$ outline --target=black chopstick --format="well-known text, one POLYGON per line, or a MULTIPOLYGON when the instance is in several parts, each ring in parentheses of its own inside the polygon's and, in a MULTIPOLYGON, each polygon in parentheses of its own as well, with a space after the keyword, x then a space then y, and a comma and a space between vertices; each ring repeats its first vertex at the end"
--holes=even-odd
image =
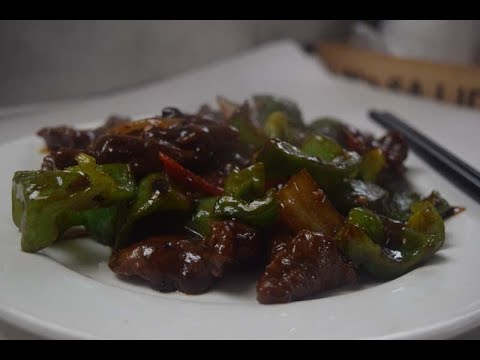
POLYGON ((480 202, 480 172, 479 172, 441 146, 414 129, 401 120, 390 113, 386 112, 370 111, 369 115, 373 120, 389 130, 397 130, 403 134, 412 150, 426 161, 453 183, 462 190, 480 202))

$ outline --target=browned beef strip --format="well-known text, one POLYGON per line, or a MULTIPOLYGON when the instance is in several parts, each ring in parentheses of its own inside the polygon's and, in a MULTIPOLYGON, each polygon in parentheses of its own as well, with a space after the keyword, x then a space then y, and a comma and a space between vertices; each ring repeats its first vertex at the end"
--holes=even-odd
POLYGON ((379 146, 382 150, 385 156, 387 164, 392 167, 397 167, 401 166, 404 161, 407 157, 408 151, 408 145, 404 137, 400 132, 391 130, 378 140, 379 146))
POLYGON ((80 152, 88 153, 86 154, 92 155, 89 151, 77 149, 65 148, 59 148, 50 152, 50 154, 44 157, 41 167, 42 170, 62 170, 68 167, 77 165, 75 158, 80 152))
POLYGON ((118 115, 112 115, 106 119, 105 124, 93 130, 96 139, 106 134, 112 129, 122 124, 131 123, 132 119, 126 116, 118 115))
POLYGON ((91 130, 78 130, 71 127, 63 126, 57 127, 47 127, 40 129, 37 133, 38 136, 42 137, 45 141, 48 148, 49 149, 53 150, 61 148, 78 149, 84 149, 88 147, 94 138, 94 132, 91 130))
POLYGON ((210 288, 213 282, 213 277, 210 271, 210 266, 205 256, 202 244, 190 241, 178 236, 163 236, 159 237, 148 238, 119 251, 113 253, 109 262, 110 269, 117 274, 128 276, 138 276, 148 281, 160 291, 167 292, 178 290, 188 294, 198 294, 204 292, 210 288))
POLYGON ((208 169, 218 168, 219 164, 223 164, 225 159, 233 159, 239 145, 238 136, 238 131, 234 128, 226 124, 194 116, 189 116, 185 115, 182 119, 168 119, 163 126, 152 126, 145 129, 141 135, 144 140, 152 141, 161 144, 167 142, 172 144, 181 149, 190 153, 192 157, 182 159, 174 158, 192 170, 202 172, 208 169))
POLYGON ((356 280, 356 274, 351 264, 345 262, 337 248, 333 239, 321 233, 303 230, 289 243, 282 249, 276 253, 266 268, 257 285, 257 300, 262 304, 279 303, 285 303, 301 299, 352 282, 356 280))
POLYGON ((250 154, 240 155, 239 150, 238 131, 234 128, 225 123, 190 115, 186 115, 173 108, 165 112, 172 116, 147 119, 129 123, 126 119, 111 117, 105 125, 93 130, 77 130, 67 127, 44 128, 37 133, 44 138, 51 152, 44 160, 43 169, 62 169, 76 164, 75 157, 80 150, 94 156, 99 164, 120 162, 130 164, 138 178, 152 172, 161 171, 162 165, 157 154, 161 151, 171 157, 184 166, 201 175, 205 174, 216 183, 221 185, 225 176, 233 169, 239 167, 244 167, 250 163, 250 154))
POLYGON ((215 277, 221 277, 227 266, 232 264, 243 265, 251 264, 260 259, 264 251, 264 244, 257 230, 236 220, 228 220, 226 221, 217 221, 212 224, 212 233, 205 240, 205 245, 209 254, 209 261, 212 266, 212 272, 215 277))
POLYGON ((54 150, 62 148, 73 149, 86 149, 91 145, 94 140, 108 132, 108 130, 123 123, 131 121, 127 118, 116 115, 110 117, 106 120, 105 124, 95 129, 81 130, 66 126, 48 127, 44 127, 37 132, 37 135, 41 137, 45 140, 46 145, 49 150, 54 150))
POLYGON ((214 222, 211 237, 202 241, 186 240, 186 236, 178 235, 163 235, 148 238, 116 252, 112 253, 109 263, 110 269, 117 274, 127 276, 138 276, 150 282, 157 289, 165 292, 177 290, 190 294, 196 294, 204 292, 213 284, 214 278, 222 277, 228 265, 241 264, 249 264, 258 259, 264 253, 263 244, 259 235, 254 229, 237 221, 231 220, 214 222))
POLYGON ((285 225, 281 224, 276 224, 274 229, 268 238, 267 251, 267 261, 270 262, 275 256, 279 252, 285 249, 286 246, 293 240, 294 236, 290 230, 285 225))
POLYGON ((107 135, 100 138, 92 145, 91 150, 99 164, 114 163, 129 163, 134 174, 140 178, 150 173, 161 171, 163 169, 163 165, 159 158, 160 147, 154 143, 146 142, 139 138, 134 136, 122 135, 107 135))
POLYGON ((350 151, 354 151, 362 155, 372 148, 377 147, 375 140, 372 134, 361 131, 353 127, 348 126, 344 126, 340 134, 340 144, 350 151))
POLYGON ((380 148, 384 154, 388 168, 398 172, 398 168, 401 168, 403 163, 407 156, 408 152, 408 145, 404 137, 400 132, 393 130, 389 130, 383 137, 376 139, 370 134, 351 127, 345 126, 340 134, 340 143, 348 150, 357 152, 362 155, 375 148, 380 148))

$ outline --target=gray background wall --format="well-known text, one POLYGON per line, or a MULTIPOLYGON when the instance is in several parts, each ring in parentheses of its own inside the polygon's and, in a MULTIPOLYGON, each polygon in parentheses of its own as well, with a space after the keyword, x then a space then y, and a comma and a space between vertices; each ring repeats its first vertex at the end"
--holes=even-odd
POLYGON ((350 22, 341 20, 266 20, 203 21, 199 20, 183 21, 71 21, 29 21, 0 21, 0 106, 79 96, 128 86, 162 78, 234 54, 258 44, 271 40, 288 37, 304 42, 311 42, 319 40, 344 38, 350 29, 350 22))

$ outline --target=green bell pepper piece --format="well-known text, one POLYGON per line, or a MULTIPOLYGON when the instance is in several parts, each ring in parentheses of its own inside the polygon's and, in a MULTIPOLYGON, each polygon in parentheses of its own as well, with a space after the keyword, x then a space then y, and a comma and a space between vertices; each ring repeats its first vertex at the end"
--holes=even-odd
POLYGON ((289 125, 293 127, 303 127, 304 125, 302 114, 297 104, 292 101, 288 99, 276 96, 270 95, 261 94, 253 95, 253 100, 257 113, 258 118, 258 122, 262 125, 264 125, 271 114, 275 112, 283 112, 287 119, 289 125))
POLYGON ((19 171, 14 174, 12 190, 12 213, 14 222, 22 233, 21 246, 23 251, 30 252, 36 252, 50 245, 58 239, 61 234, 68 226, 62 222, 68 212, 88 210, 106 206, 131 199, 135 194, 135 182, 127 164, 116 164, 97 166, 94 158, 84 154, 80 154, 75 158, 80 165, 61 171, 19 171))
POLYGON ((370 238, 375 242, 380 245, 384 245, 386 241, 385 240, 386 234, 385 236, 384 226, 379 216, 373 212, 364 208, 357 207, 350 210, 348 215, 347 222, 354 224, 362 228, 370 238))
POLYGON ((313 120, 312 122, 308 127, 310 131, 316 134, 320 134, 328 137, 338 142, 341 142, 342 133, 345 128, 345 124, 339 120, 331 117, 324 117, 313 120))
POLYGON ((277 219, 279 212, 279 205, 276 196, 276 192, 274 189, 270 189, 263 198, 249 202, 229 196, 221 196, 216 202, 214 208, 214 216, 225 219, 236 218, 252 226, 262 228, 267 228, 274 224, 277 219))
POLYGON ((258 162, 240 171, 233 171, 227 178, 224 185, 224 193, 238 199, 248 200, 252 200, 263 195, 265 191, 265 168, 263 163, 258 162))
POLYGON ((383 214, 392 219, 404 222, 408 220, 408 219, 412 213, 411 209, 411 205, 416 202, 420 201, 420 197, 417 193, 413 192, 400 192, 389 196, 388 200, 385 201, 383 214))
POLYGON ((298 148, 286 142, 276 139, 271 139, 266 142, 264 146, 257 155, 256 160, 264 163, 266 171, 266 180, 278 180, 286 178, 301 171, 302 169, 306 169, 319 185, 328 194, 332 191, 346 178, 352 178, 357 175, 361 158, 356 152, 345 152, 344 156, 336 158, 332 162, 325 161, 315 157, 309 156, 298 148))
MULTIPOLYGON (((428 201, 436 208, 440 215, 443 219, 447 219, 452 216, 464 210, 463 208, 455 207, 450 205, 448 201, 441 196, 437 191, 433 191, 430 195, 420 201, 423 202, 428 201)), ((414 209, 417 203, 412 203, 411 208, 414 209)))
POLYGON ((314 156, 319 158, 325 161, 331 161, 337 157, 344 155, 344 149, 334 140, 325 136, 321 135, 312 135, 306 139, 302 147, 302 151, 306 154, 310 156, 314 156))
POLYGON ((82 211, 69 212, 61 221, 61 223, 65 229, 75 226, 84 226, 88 234, 100 243, 110 246, 113 246, 115 236, 117 228, 117 222, 118 206, 112 206, 108 207, 82 211))
POLYGON ((204 237, 208 236, 211 232, 210 223, 213 218, 214 220, 214 215, 213 215, 215 204, 219 197, 211 197, 207 198, 204 198, 200 200, 195 213, 193 214, 191 222, 186 226, 196 233, 204 237))
POLYGON ((347 214, 353 207, 364 207, 379 213, 383 213, 384 209, 384 203, 388 198, 388 192, 377 184, 357 179, 344 179, 340 184, 328 193, 329 198, 337 209, 343 214, 347 214))
POLYGON ((192 201, 183 193, 181 189, 174 184, 166 174, 162 173, 153 173, 142 179, 138 187, 137 196, 129 207, 122 210, 121 216, 123 223, 118 232, 115 241, 115 248, 122 248, 129 245, 129 235, 135 223, 139 220, 149 215, 159 212, 169 211, 186 212, 190 211, 192 206, 192 201))
POLYGON ((254 125, 251 120, 250 115, 250 110, 248 104, 249 103, 245 103, 233 113, 233 115, 228 119, 229 123, 239 131, 239 139, 242 144, 249 146, 260 147, 264 142, 266 138, 264 136, 254 125))
POLYGON ((341 250, 355 265, 364 269, 372 276, 383 279, 389 279, 397 277, 410 271, 421 263, 427 260, 442 247, 445 239, 445 232, 444 223, 437 211, 431 204, 427 204, 412 214, 405 226, 397 229, 400 240, 395 242, 395 247, 389 246, 389 239, 385 240, 379 238, 373 239, 372 237, 382 233, 378 221, 367 218, 358 214, 363 210, 351 210, 356 212, 339 231, 336 237, 341 250))
POLYGON ((359 174, 363 180, 371 182, 375 182, 379 173, 384 167, 386 163, 385 158, 381 149, 377 148, 369 151, 365 154, 363 156, 359 174))
POLYGON ((416 192, 409 192, 395 193, 389 197, 388 201, 385 202, 385 209, 383 214, 390 218, 404 222, 420 207, 424 206, 425 203, 431 204, 435 207, 439 214, 444 220, 455 214, 455 207, 452 207, 438 192, 433 191, 430 195, 422 199, 420 197, 416 192))
POLYGON ((264 131, 265 135, 269 138, 277 138, 283 140, 287 140, 288 127, 288 123, 287 116, 282 111, 277 111, 270 114, 267 118, 265 122, 264 131))

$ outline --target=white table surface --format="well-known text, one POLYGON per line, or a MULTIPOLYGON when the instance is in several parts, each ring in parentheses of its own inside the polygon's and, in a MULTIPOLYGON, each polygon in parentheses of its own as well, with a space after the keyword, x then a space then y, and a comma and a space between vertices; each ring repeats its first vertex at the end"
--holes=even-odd
MULTIPOLYGON (((79 125, 98 119, 102 119, 113 113, 132 115, 159 113, 164 106, 173 105, 187 111, 193 111, 202 103, 211 103, 218 93, 236 100, 242 100, 252 93, 265 92, 281 94, 297 99, 314 94, 318 97, 318 108, 313 109, 302 107, 307 118, 319 115, 334 115, 354 124, 360 117, 365 118, 368 109, 385 109, 397 114, 453 151, 476 168, 480 169, 480 144, 477 139, 480 132, 480 112, 438 103, 431 100, 396 94, 371 87, 363 83, 331 75, 316 59, 304 53, 293 41, 280 41, 254 49, 242 55, 189 72, 168 80, 129 90, 88 98, 0 109, 0 143, 35 132, 41 126, 62 124, 79 125), (198 84, 202 84, 202 92, 198 91, 198 84)), ((36 338, 26 332, 0 320, 0 339, 23 339, 36 338)), ((463 335, 456 339, 480 339, 480 323, 478 328, 463 335)))

